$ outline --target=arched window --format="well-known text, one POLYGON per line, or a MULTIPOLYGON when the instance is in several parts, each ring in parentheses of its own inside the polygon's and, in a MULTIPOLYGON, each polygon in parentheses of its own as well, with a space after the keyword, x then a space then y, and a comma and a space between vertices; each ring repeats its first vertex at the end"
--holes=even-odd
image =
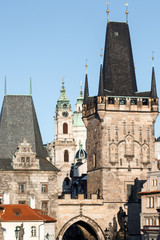
POLYGON ((32 237, 36 237, 36 228, 37 227, 33 226, 31 228, 31 235, 32 237))
POLYGON ((63 125, 63 134, 68 134, 68 125, 69 124, 65 123, 63 125))
POLYGON ((64 153, 64 162, 69 162, 69 155, 68 150, 65 150, 64 153))

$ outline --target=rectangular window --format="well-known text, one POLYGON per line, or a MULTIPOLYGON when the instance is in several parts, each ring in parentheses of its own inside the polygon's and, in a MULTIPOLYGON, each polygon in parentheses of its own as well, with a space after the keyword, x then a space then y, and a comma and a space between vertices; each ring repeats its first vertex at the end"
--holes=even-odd
POLYGON ((19 193, 24 193, 24 185, 26 184, 19 184, 19 193))
POLYGON ((125 105, 126 103, 126 99, 124 98, 120 98, 119 102, 120 104, 121 105, 125 105))
POLYGON ((160 197, 158 195, 157 200, 157 207, 160 207, 160 197))
POLYGON ((143 98, 142 101, 143 106, 144 105, 148 105, 148 99, 143 98))
POLYGON ((43 201, 42 204, 42 210, 47 212, 48 210, 48 202, 47 201, 43 201))
POLYGON ((19 201, 18 204, 26 204, 26 201, 19 201))
POLYGON ((145 225, 149 225, 149 220, 150 219, 146 218, 145 225))
POLYGON ((147 207, 150 208, 154 208, 154 197, 147 197, 147 207))
POLYGON ((108 104, 114 104, 114 98, 113 97, 109 97, 108 100, 108 104))
POLYGON ((42 188, 41 189, 42 193, 47 193, 48 191, 48 185, 46 184, 42 184, 42 188))
POLYGON ((120 159, 120 166, 122 166, 122 159, 120 159))
POLYGON ((131 105, 137 105, 137 99, 135 98, 131 98, 131 105))
POLYGON ((36 237, 37 233, 36 228, 37 227, 33 226, 31 228, 31 235, 32 237, 36 237))
POLYGON ((156 226, 159 226, 159 220, 157 216, 156 221, 156 226))

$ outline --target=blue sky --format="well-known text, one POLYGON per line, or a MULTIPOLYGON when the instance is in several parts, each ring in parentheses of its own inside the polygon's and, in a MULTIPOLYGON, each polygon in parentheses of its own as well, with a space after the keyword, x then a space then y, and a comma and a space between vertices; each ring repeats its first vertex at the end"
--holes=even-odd
MULTIPOLYGON (((89 87, 90 95, 96 95, 98 87, 100 60, 100 51, 104 46, 107 19, 106 12, 106 1, 102 0, 83 0, 79 1, 73 0, 4 0, 0 0, 0 101, 2 105, 4 94, 4 78, 7 77, 7 94, 29 94, 29 79, 32 78, 32 88, 33 98, 44 143, 54 140, 54 120, 55 108, 61 86, 62 76, 65 76, 65 85, 67 93, 72 105, 72 111, 75 107, 76 99, 79 95, 80 85, 80 81, 84 82, 85 72, 85 65, 86 57, 88 60, 88 69, 89 87)), ((160 88, 159 84, 160 76, 160 13, 159 15, 160 4, 160 0, 154 0, 154 5, 151 1, 141 0, 128 0, 129 8, 129 24, 134 60, 136 63, 136 76, 139 91, 150 90, 151 81, 152 59, 152 51, 155 51, 155 68, 158 94, 160 97, 160 88)), ((126 1, 122 0, 109 0, 110 18, 111 21, 125 21, 125 5, 126 1)), ((156 125, 156 137, 160 135, 160 120, 158 117, 156 125)))

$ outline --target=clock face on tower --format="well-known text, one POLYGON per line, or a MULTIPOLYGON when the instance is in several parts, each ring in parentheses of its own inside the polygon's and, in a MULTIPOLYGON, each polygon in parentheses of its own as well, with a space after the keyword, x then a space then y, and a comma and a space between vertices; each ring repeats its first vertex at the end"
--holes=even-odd
POLYGON ((68 117, 68 113, 69 112, 65 111, 63 112, 62 113, 63 118, 64 117, 68 117))

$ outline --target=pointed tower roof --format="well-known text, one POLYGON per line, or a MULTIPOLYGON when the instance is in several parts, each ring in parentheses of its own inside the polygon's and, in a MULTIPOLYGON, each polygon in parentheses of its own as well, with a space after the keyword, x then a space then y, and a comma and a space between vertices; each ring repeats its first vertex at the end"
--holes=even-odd
POLYGON ((157 98, 156 82, 155 77, 155 73, 154 66, 153 64, 152 70, 152 74, 151 87, 151 93, 150 97, 153 98, 157 98))
POLYGON ((102 63, 100 66, 100 72, 99 83, 99 87, 98 96, 104 96, 104 89, 103 78, 103 74, 102 63))
POLYGON ((109 22, 107 25, 107 29, 105 45, 104 57, 103 68, 104 90, 105 95, 129 96, 133 96, 137 91, 137 87, 135 74, 133 57, 132 52, 130 37, 128 24, 119 22, 109 22))
POLYGON ((62 81, 62 86, 60 92, 60 96, 57 102, 56 108, 58 109, 58 108, 62 109, 60 108, 70 109, 71 108, 70 101, 66 95, 66 89, 65 91, 64 81, 62 81))
POLYGON ((89 94, 88 81, 88 76, 86 72, 85 78, 85 82, 84 95, 84 99, 83 103, 86 104, 88 100, 89 94))
POLYGON ((46 158, 48 155, 46 150, 43 145, 39 127, 35 110, 33 102, 31 96, 19 95, 6 95, 4 98, 0 119, 0 169, 9 170, 13 170, 12 161, 13 156, 17 150, 18 145, 23 142, 25 138, 29 144, 31 144, 33 152, 35 152, 40 160, 40 170, 51 170, 56 169, 46 158))
POLYGON ((83 98, 84 100, 82 87, 82 82, 81 82, 80 95, 77 99, 77 103, 75 104, 80 104, 78 103, 83 104, 83 98))
POLYGON ((64 81, 62 81, 62 86, 60 92, 60 96, 57 102, 69 102, 69 100, 66 95, 66 91, 64 85, 64 81))

